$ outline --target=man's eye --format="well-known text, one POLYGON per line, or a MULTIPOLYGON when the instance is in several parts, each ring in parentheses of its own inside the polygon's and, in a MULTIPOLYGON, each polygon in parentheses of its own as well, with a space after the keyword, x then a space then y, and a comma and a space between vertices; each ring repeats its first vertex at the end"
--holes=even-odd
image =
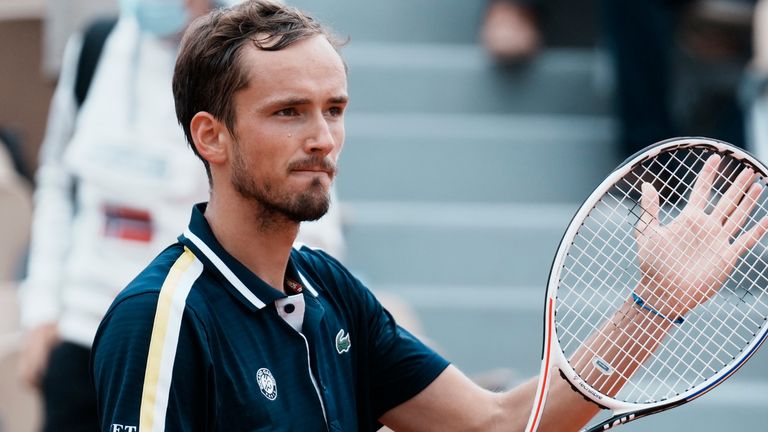
POLYGON ((339 116, 343 114, 344 110, 342 107, 330 107, 328 111, 331 116, 339 116))
POLYGON ((285 108, 287 109, 283 109, 276 112, 275 115, 280 116, 294 116, 298 115, 298 111, 294 108, 285 108))

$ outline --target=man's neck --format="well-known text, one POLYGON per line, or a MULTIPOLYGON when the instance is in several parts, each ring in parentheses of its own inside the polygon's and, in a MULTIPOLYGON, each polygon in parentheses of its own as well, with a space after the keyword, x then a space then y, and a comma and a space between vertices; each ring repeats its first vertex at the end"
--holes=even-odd
POLYGON ((213 195, 205 211, 205 216, 216 238, 226 251, 264 281, 276 289, 284 292, 284 278, 292 246, 298 232, 299 224, 274 214, 269 214, 257 204, 245 199, 217 199, 213 195))

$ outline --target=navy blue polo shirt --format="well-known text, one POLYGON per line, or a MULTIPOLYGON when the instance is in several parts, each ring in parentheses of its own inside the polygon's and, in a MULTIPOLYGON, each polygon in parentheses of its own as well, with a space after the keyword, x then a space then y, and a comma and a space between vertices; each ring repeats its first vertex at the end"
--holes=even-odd
POLYGON ((449 364, 398 325, 371 293, 338 262, 321 251, 303 247, 292 250, 286 275, 293 292, 290 296, 271 287, 226 252, 216 240, 203 215, 205 204, 194 207, 190 225, 178 242, 165 250, 117 297, 102 322, 93 345, 92 367, 102 431, 354 431, 377 430, 377 419, 388 410, 410 399, 431 383, 449 364))

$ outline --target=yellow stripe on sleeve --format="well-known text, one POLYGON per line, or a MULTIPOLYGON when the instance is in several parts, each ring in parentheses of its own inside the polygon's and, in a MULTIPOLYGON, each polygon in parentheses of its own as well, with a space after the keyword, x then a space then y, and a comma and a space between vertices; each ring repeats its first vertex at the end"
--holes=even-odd
POLYGON ((187 296, 193 283, 202 270, 202 266, 191 251, 187 247, 171 268, 161 288, 154 320, 144 379, 140 411, 139 430, 143 432, 162 431, 165 426, 165 414, 167 407, 173 368, 178 342, 178 336, 187 296))

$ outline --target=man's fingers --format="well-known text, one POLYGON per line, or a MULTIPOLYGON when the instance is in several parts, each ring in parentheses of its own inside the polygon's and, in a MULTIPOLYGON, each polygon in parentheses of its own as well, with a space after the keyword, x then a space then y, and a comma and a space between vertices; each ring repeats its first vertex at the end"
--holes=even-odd
POLYGON ((649 183, 646 182, 642 184, 641 189, 642 193, 641 200, 642 213, 637 228, 638 232, 642 233, 647 227, 657 227, 659 223, 658 217, 660 209, 658 191, 649 183))
POLYGON ((747 191, 750 186, 754 181, 754 171, 748 168, 741 171, 741 172, 719 200, 713 212, 720 220, 723 224, 725 220, 736 208, 741 198, 747 191))
POLYGON ((747 192, 739 203, 736 208, 726 220, 723 225, 724 230, 731 235, 735 235, 745 224, 761 193, 764 188, 758 183, 754 183, 747 192))
POLYGON ((732 245, 732 249, 734 252, 736 258, 744 253, 755 245, 768 230, 768 217, 763 217, 757 224, 737 238, 732 245))
POLYGON ((690 198, 689 205, 702 210, 706 208, 708 202, 709 196, 717 170, 719 164, 721 159, 719 155, 715 154, 707 159, 693 187, 690 198))

